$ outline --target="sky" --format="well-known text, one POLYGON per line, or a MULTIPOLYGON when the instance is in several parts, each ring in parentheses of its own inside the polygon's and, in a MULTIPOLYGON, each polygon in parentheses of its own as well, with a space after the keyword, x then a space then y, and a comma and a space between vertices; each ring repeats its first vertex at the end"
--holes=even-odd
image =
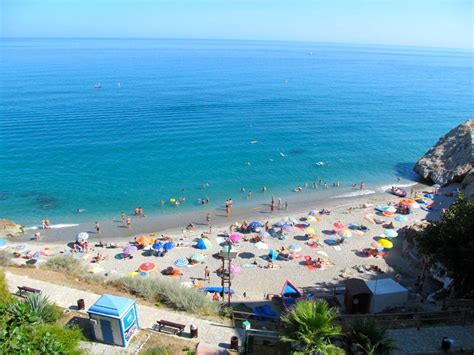
POLYGON ((401 45, 473 49, 474 0, 254 0, 0 0, 0 37, 43 37, 184 38, 270 40, 401 45))

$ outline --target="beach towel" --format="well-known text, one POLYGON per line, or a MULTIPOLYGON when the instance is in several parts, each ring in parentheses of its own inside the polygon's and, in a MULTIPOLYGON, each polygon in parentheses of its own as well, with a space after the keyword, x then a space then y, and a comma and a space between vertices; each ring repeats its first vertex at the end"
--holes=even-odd
POLYGON ((222 237, 216 237, 215 239, 216 243, 220 245, 226 242, 226 239, 222 237))
POLYGON ((243 264, 242 267, 245 268, 256 268, 259 266, 255 264, 243 264))
POLYGON ((340 246, 336 245, 334 245, 333 248, 337 251, 339 252, 343 250, 342 249, 340 246))

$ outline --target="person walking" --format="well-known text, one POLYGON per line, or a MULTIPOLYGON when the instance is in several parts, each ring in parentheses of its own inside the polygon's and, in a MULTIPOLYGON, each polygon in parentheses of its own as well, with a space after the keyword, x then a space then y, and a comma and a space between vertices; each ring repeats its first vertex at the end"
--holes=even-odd
POLYGON ((95 224, 96 234, 100 234, 100 225, 96 220, 95 224))
POLYGON ((126 221, 126 217, 124 212, 121 212, 121 219, 122 223, 125 223, 126 221))
POLYGON ((128 227, 130 230, 132 222, 131 219, 131 217, 127 217, 127 222, 126 220, 127 225, 127 229, 128 227))
POLYGON ((204 281, 206 281, 207 280, 209 284, 210 282, 210 271, 207 265, 206 265, 204 269, 204 281))
POLYGON ((206 218, 207 224, 210 225, 211 219, 211 214, 209 213, 207 213, 206 218))

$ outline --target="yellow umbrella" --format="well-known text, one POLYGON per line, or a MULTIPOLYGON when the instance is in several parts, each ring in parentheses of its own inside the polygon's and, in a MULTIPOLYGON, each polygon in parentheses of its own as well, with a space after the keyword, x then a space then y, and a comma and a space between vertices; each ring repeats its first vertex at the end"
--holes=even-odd
POLYGON ((393 243, 390 241, 386 239, 382 239, 377 242, 386 249, 391 249, 393 247, 393 243))
POLYGON ((310 215, 308 216, 307 216, 306 220, 309 221, 318 221, 315 219, 317 218, 311 215, 310 215))
POLYGON ((153 243, 154 241, 153 239, 145 236, 141 236, 137 238, 136 242, 144 246, 147 246, 153 243))
POLYGON ((306 230, 307 233, 310 234, 316 234, 316 232, 314 228, 312 227, 307 227, 306 230))

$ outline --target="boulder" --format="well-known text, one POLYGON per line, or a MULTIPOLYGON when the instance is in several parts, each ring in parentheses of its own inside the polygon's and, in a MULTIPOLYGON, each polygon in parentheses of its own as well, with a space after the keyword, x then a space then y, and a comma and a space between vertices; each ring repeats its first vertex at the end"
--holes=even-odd
POLYGON ((5 219, 0 219, 0 237, 14 237, 24 232, 22 226, 12 221, 5 219))
POLYGON ((423 237, 426 229, 431 223, 427 221, 418 221, 404 227, 401 232, 405 235, 406 240, 411 244, 416 244, 416 240, 423 237))
POLYGON ((460 182, 471 172, 474 161, 473 143, 474 129, 474 120, 470 119, 452 130, 440 139, 424 156, 419 159, 414 168, 417 173, 426 180, 436 184, 445 185, 454 182, 460 182))
POLYGON ((474 169, 471 169, 471 170, 467 176, 463 179, 462 184, 463 191, 465 195, 468 199, 474 199, 474 169))

